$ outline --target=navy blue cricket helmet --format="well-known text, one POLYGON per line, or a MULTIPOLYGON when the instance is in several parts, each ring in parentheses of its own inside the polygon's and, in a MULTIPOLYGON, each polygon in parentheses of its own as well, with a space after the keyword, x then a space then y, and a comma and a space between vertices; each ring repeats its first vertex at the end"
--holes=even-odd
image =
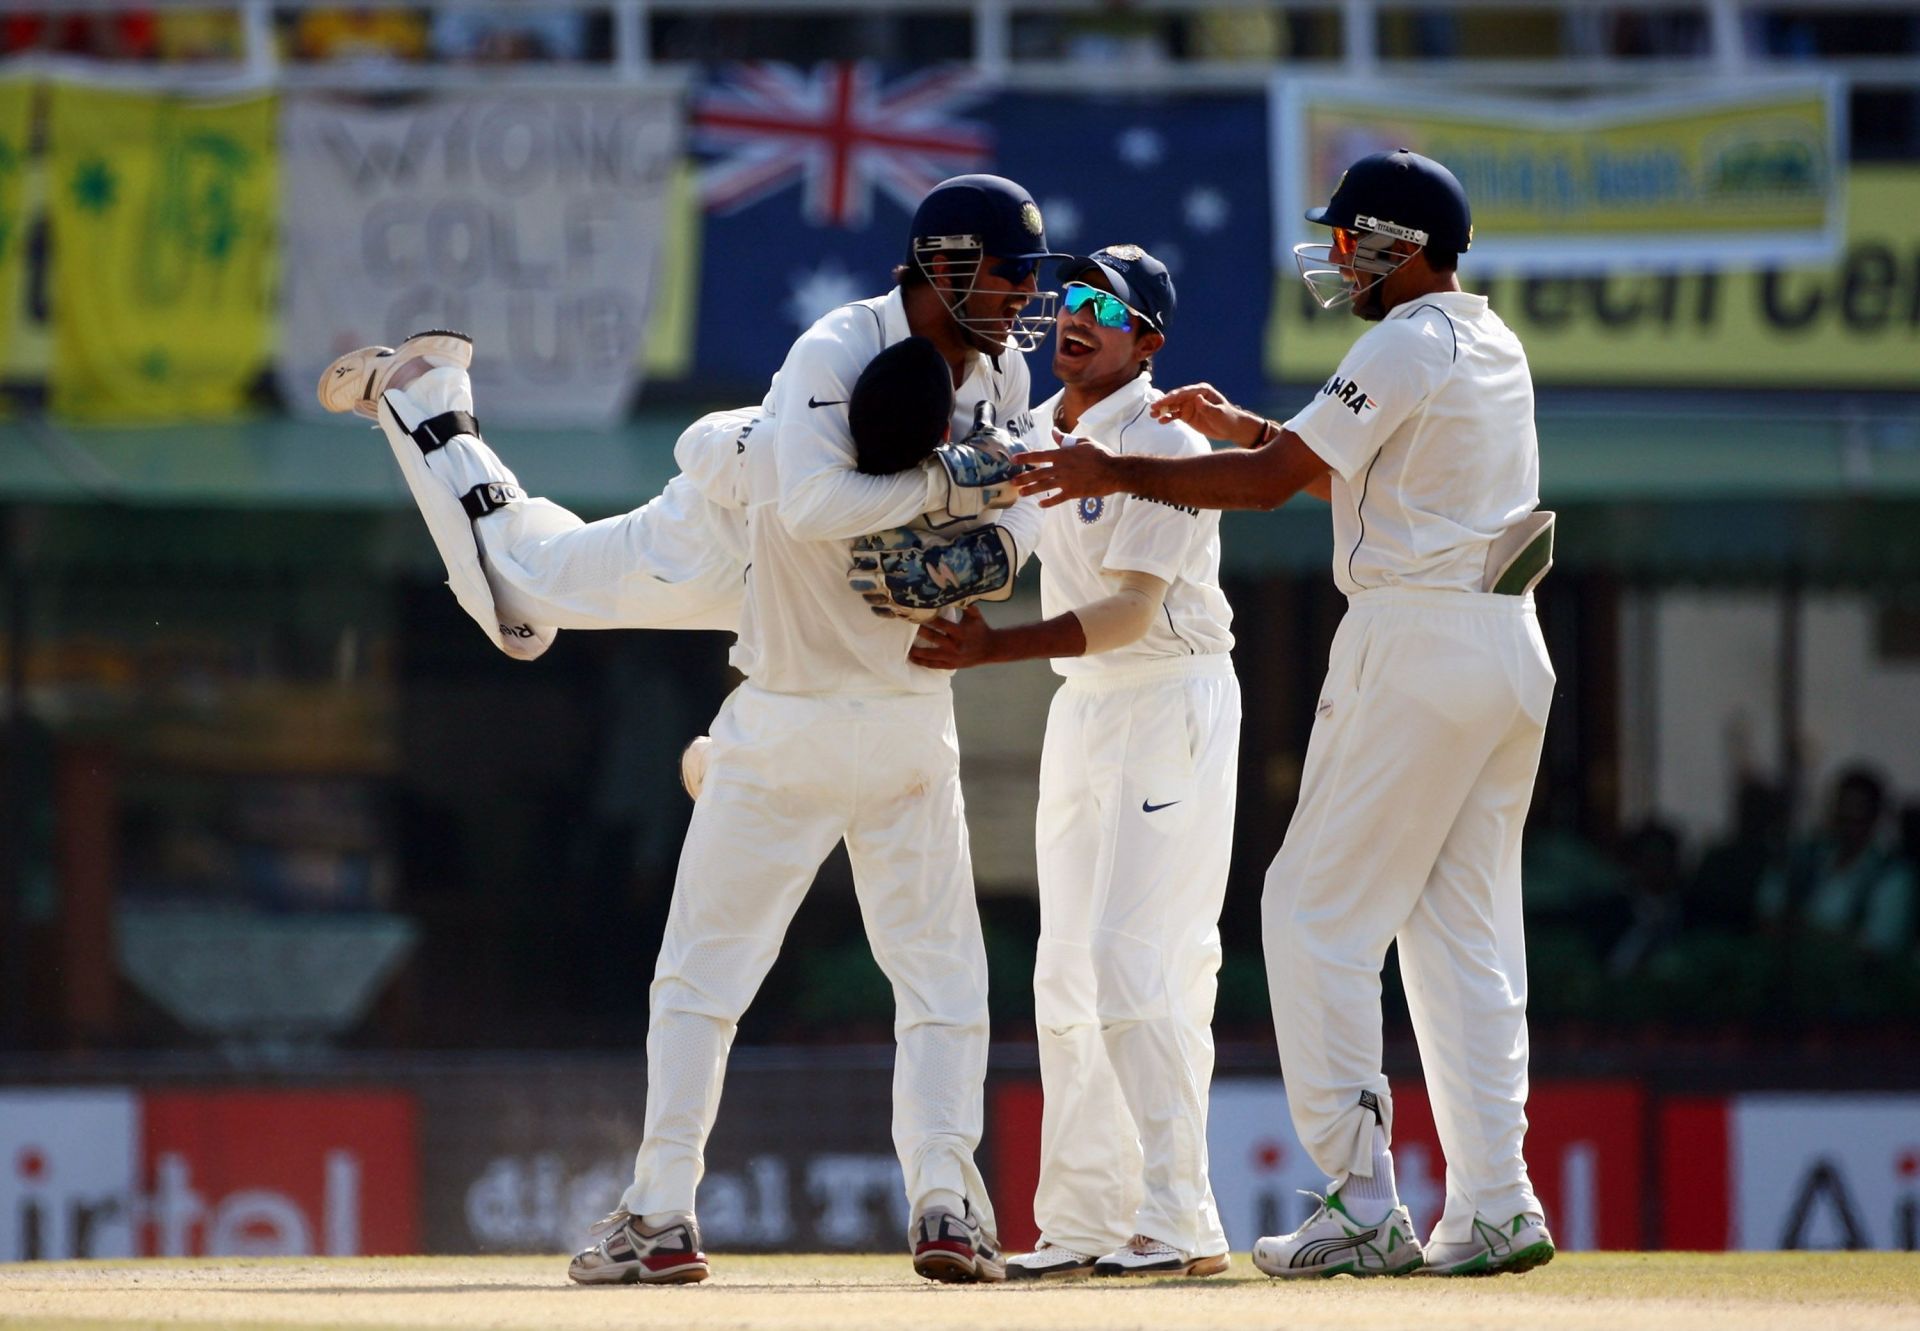
POLYGON ((1468 198, 1458 179, 1440 162, 1403 148, 1362 157, 1345 171, 1328 204, 1306 210, 1306 220, 1337 229, 1333 245, 1298 245, 1293 248, 1303 278, 1321 305, 1331 308, 1369 288, 1405 261, 1389 251, 1396 240, 1455 254, 1470 249, 1473 230, 1468 198), (1339 271, 1343 265, 1354 272, 1373 274, 1373 282, 1351 283, 1339 271))
MULTIPOLYGON (((943 254, 969 266, 983 256, 993 261, 988 271, 1018 287, 1035 275, 1041 261, 1067 257, 1048 250, 1041 211, 1026 189, 1010 179, 989 174, 970 174, 950 178, 937 184, 916 208, 909 231, 909 263, 931 279, 930 263, 943 254)), ((991 345, 988 350, 1033 350, 1052 327, 1059 294, 1036 289, 1011 328, 1001 329, 993 320, 974 317, 963 308, 977 288, 971 279, 963 286, 949 281, 936 284, 956 322, 991 345)))

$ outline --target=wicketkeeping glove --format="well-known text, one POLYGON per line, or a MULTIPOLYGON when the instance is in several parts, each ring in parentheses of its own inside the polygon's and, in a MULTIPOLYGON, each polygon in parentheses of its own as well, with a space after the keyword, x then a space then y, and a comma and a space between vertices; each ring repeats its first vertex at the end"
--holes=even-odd
POLYGON ((1011 480, 1021 469, 1014 456, 1019 449, 1015 439, 996 425, 992 405, 984 400, 976 407, 974 427, 964 439, 939 445, 924 465, 934 470, 934 507, 925 515, 929 524, 938 527, 976 517, 990 509, 1009 507, 1020 497, 1011 480))
POLYGON ((875 614, 921 622, 932 618, 945 608, 983 600, 1007 600, 1013 589, 1014 551, 1012 539, 1002 526, 987 526, 950 539, 902 527, 856 539, 848 575, 849 585, 865 599, 875 614))

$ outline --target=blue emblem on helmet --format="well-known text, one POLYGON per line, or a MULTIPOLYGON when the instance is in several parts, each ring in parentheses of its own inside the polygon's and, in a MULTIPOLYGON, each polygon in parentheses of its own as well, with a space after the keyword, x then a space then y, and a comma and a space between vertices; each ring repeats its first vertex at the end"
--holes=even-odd
POLYGON ((1104 497, 1099 497, 1082 498, 1078 503, 1077 508, 1078 516, 1083 523, 1091 525, 1099 520, 1104 510, 1104 497))

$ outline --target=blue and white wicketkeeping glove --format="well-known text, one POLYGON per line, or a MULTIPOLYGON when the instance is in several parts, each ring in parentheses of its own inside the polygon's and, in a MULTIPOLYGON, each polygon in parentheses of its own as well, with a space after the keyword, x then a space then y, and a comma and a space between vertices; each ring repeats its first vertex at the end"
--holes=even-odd
POLYGON ((934 473, 933 506, 925 516, 929 526, 940 527, 974 518, 991 509, 1010 507, 1020 497, 1011 480, 1021 469, 1016 456, 1021 449, 1014 438, 995 424, 991 404, 982 402, 976 410, 974 428, 962 440, 940 444, 924 464, 934 473))
POLYGON ((1014 549, 1011 537, 1002 526, 986 526, 951 539, 904 527, 861 537, 853 543, 848 582, 867 602, 875 614, 921 622, 934 617, 943 609, 979 600, 1000 601, 1010 597, 1014 580, 1014 549))

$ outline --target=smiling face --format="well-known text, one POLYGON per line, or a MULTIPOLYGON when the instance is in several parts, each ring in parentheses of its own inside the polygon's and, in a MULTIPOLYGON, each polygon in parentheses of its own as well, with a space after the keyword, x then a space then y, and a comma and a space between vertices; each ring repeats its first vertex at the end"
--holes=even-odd
POLYGON ((1011 261, 987 255, 971 262, 955 262, 947 256, 934 257, 928 267, 928 277, 949 311, 961 340, 974 351, 996 356, 1007 350, 1016 332, 1017 321, 1037 292, 1037 263, 1033 261, 1011 261))
MULTIPOLYGON (((1092 305, 1088 304, 1075 311, 1063 307, 1056 324, 1052 372, 1066 386, 1090 391, 1090 398, 1100 398, 1137 375, 1142 362, 1163 344, 1165 338, 1150 329, 1137 314, 1129 331, 1100 325, 1092 305)), ((1111 284, 1102 271, 1093 269, 1074 279, 1102 291, 1111 292, 1111 284)))
POLYGON ((1027 306, 1037 289, 1037 265, 1010 263, 985 255, 980 261, 973 278, 973 289, 962 306, 967 330, 978 349, 997 355, 1007 344, 1016 318, 1027 306), (1010 279, 1004 271, 1023 269, 1010 279))

